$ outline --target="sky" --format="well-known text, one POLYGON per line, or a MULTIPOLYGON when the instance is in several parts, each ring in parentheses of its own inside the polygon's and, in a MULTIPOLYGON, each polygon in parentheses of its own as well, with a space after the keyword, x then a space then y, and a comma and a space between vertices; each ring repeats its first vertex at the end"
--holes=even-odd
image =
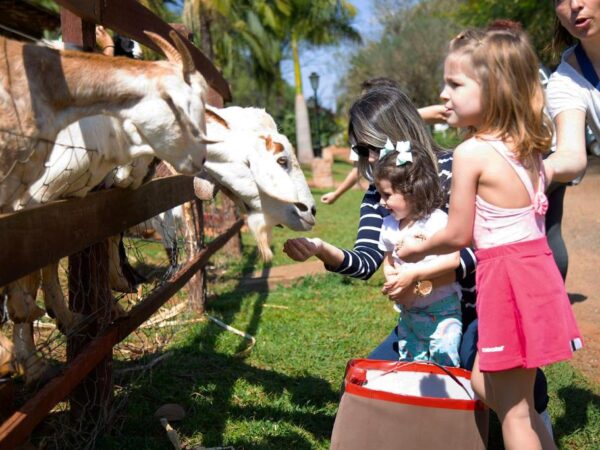
MULTIPOLYGON (((301 69, 303 84, 303 92, 306 100, 314 95, 308 76, 315 71, 320 77, 319 86, 317 94, 319 104, 330 109, 335 109, 336 95, 336 84, 346 71, 347 59, 344 54, 344 49, 340 47, 332 47, 313 50, 303 49, 300 55, 301 69)), ((350 2, 356 7, 358 11, 353 24, 366 41, 377 38, 380 31, 375 15, 373 0, 351 0, 350 2)), ((293 86, 294 82, 294 73, 292 61, 289 59, 282 62, 282 74, 284 79, 293 86)))

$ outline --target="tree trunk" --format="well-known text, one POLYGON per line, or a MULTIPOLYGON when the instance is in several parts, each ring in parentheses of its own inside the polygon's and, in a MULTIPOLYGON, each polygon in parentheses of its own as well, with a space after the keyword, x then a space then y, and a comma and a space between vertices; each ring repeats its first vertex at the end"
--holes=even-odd
POLYGON ((298 160, 302 164, 309 164, 314 158, 312 146, 310 125, 307 106, 302 91, 302 84, 300 64, 298 50, 298 41, 293 35, 291 40, 295 77, 295 86, 296 90, 295 105, 296 142, 296 148, 298 160))
POLYGON ((200 27, 201 49, 206 56, 212 61, 214 61, 214 50, 212 41, 211 30, 211 24, 212 20, 210 12, 206 7, 200 9, 200 27))
POLYGON ((182 16, 184 24, 195 33, 199 33, 200 39, 200 48, 202 51, 211 61, 214 60, 214 51, 211 32, 212 18, 210 8, 204 1, 185 0, 184 3, 182 16))

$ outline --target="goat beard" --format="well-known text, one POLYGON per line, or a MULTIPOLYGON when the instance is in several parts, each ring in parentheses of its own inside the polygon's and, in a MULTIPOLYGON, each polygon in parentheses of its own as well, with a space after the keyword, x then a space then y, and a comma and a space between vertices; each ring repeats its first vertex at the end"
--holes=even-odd
POLYGON ((272 227, 266 223, 264 215, 261 213, 251 213, 248 217, 247 222, 250 230, 257 243, 259 254, 261 258, 264 262, 270 262, 274 256, 270 247, 272 236, 272 227))

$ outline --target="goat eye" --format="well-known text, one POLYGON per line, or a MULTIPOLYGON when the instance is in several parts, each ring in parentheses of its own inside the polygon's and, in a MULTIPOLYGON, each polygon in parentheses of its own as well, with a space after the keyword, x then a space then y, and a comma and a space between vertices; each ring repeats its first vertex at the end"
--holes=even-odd
POLYGON ((277 159, 277 163, 284 168, 287 168, 288 162, 287 158, 283 157, 281 157, 277 159))

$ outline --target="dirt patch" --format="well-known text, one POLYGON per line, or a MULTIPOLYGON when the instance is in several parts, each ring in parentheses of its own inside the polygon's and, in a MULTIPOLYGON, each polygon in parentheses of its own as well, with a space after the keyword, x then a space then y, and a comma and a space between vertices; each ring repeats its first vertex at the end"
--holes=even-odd
POLYGON ((590 157, 587 172, 581 184, 567 189, 563 222, 563 234, 569 255, 569 267, 566 286, 573 302, 575 312, 584 340, 584 349, 576 353, 572 362, 582 373, 596 384, 600 385, 600 246, 600 158, 590 157))

